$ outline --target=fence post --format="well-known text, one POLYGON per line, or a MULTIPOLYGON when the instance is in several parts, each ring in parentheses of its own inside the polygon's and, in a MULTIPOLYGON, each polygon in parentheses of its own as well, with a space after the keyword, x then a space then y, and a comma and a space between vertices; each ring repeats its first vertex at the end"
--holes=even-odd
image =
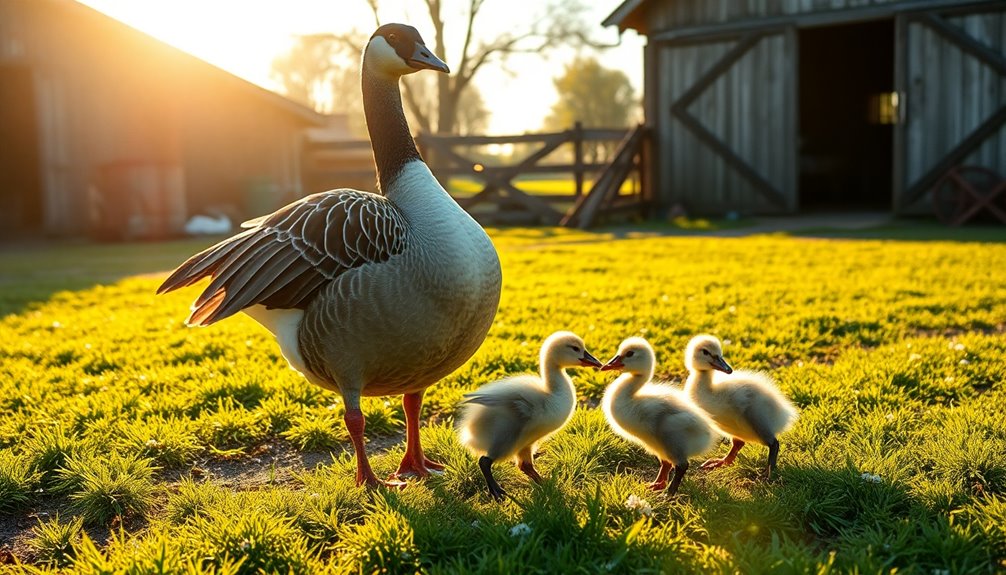
POLYGON ((576 120, 573 130, 574 162, 574 170, 575 194, 576 198, 581 198, 583 191, 584 176, 583 153, 583 127, 582 122, 576 120))

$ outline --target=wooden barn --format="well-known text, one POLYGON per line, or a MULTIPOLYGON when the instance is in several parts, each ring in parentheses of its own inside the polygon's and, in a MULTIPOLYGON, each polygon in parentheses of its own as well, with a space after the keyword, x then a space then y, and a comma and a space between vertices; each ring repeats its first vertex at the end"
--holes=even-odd
POLYGON ((300 157, 302 135, 308 127, 325 125, 325 117, 274 93, 243 80, 73 0, 0 0, 0 237, 21 234, 64 235, 89 233, 124 238, 165 236, 178 232, 188 216, 217 206, 240 216, 273 208, 301 194, 300 157))
POLYGON ((653 160, 651 166, 655 194, 664 207, 679 204, 696 213, 785 213, 838 209, 890 210, 897 213, 931 212, 930 189, 949 168, 962 164, 982 166, 1006 174, 1006 2, 945 0, 625 0, 603 23, 646 34, 644 106, 648 125, 653 129, 653 160))

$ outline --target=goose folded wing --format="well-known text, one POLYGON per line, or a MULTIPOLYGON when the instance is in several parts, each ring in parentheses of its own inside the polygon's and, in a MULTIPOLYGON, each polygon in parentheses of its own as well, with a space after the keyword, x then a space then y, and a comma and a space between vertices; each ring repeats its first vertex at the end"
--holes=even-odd
POLYGON ((209 325, 252 305, 289 309, 306 307, 323 285, 349 270, 367 264, 384 262, 405 250, 407 242, 406 221, 397 208, 383 196, 353 190, 335 190, 306 197, 271 214, 245 223, 247 230, 191 257, 167 278, 157 292, 162 293, 193 284, 206 276, 213 280, 193 304, 188 325, 209 325))
POLYGON ((491 407, 500 407, 508 410, 521 419, 531 419, 534 409, 532 403, 522 396, 515 394, 498 394, 473 392, 463 395, 462 404, 476 404, 491 407))

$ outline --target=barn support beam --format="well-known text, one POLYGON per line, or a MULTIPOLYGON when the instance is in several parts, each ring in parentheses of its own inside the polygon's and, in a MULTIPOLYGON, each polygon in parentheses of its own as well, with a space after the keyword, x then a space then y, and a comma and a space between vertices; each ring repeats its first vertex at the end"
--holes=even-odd
POLYGON ((763 33, 751 33, 744 36, 671 105, 671 115, 676 118, 692 133, 721 157, 732 168, 753 185, 758 193, 774 204, 785 209, 788 204, 783 194, 753 167, 731 149, 729 145, 715 135, 686 109, 721 76, 767 35, 763 33))
POLYGON ((1006 57, 992 48, 974 38, 959 27, 932 13, 927 13, 909 19, 923 24, 939 34, 963 50, 997 71, 1001 75, 1006 75, 1006 57))
POLYGON ((903 195, 901 207, 906 208, 920 199, 936 182, 939 178, 951 168, 959 163, 981 145, 984 140, 997 132, 1006 122, 1006 107, 1003 107, 985 121, 966 138, 947 154, 925 174, 909 187, 903 195))

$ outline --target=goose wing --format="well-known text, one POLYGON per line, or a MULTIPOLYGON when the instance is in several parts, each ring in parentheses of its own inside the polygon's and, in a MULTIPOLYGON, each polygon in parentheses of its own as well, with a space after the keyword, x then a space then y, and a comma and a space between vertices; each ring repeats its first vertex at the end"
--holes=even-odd
POLYGON ((461 404, 476 404, 491 407, 500 407, 508 410, 524 420, 530 419, 534 411, 534 407, 528 399, 518 394, 511 394, 499 395, 491 393, 480 393, 476 391, 464 395, 461 404))
POLYGON ((158 289, 158 294, 169 292, 208 277, 213 280, 192 305, 192 312, 186 322, 194 326, 209 325, 256 303, 271 308, 305 308, 322 286, 349 270, 367 264, 384 262, 405 250, 408 242, 407 221, 396 206, 383 196, 355 190, 340 189, 307 196, 270 214, 244 223, 246 230, 191 257, 174 271, 158 289))

